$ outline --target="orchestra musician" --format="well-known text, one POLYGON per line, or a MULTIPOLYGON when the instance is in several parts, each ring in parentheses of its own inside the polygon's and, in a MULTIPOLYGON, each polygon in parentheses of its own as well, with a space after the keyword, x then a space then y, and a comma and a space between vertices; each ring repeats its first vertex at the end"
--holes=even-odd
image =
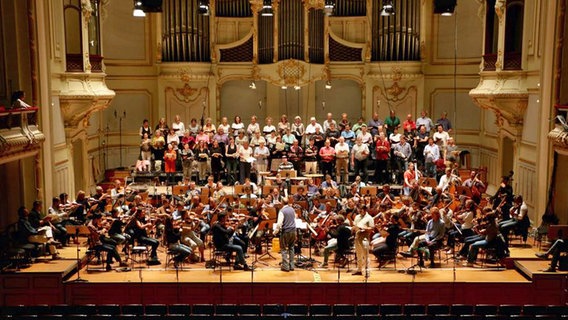
POLYGON ((89 246, 90 250, 99 251, 103 251, 107 253, 106 270, 108 271, 112 270, 111 264, 113 263, 113 259, 119 262, 120 267, 127 267, 127 263, 122 261, 120 256, 116 248, 116 246, 109 243, 103 243, 102 238, 106 233, 107 231, 102 225, 102 215, 99 213, 93 213, 92 218, 87 225, 90 232, 89 239, 89 246))
MULTIPOLYGON (((430 210, 431 219, 428 222, 426 226, 426 230, 425 234, 416 237, 413 241, 407 252, 400 253, 404 256, 411 257, 415 254, 413 253, 418 251, 418 252, 420 259, 420 265, 423 267, 422 252, 417 249, 425 247, 431 247, 440 244, 445 234, 445 228, 444 224, 441 220, 440 212, 437 207, 432 207, 430 210)), ((430 266, 433 267, 434 263, 434 255, 429 253, 428 250, 427 257, 429 254, 430 260, 430 266)))
POLYGON ((500 220, 509 220, 510 209, 512 205, 513 197, 513 190, 510 184, 513 171, 507 176, 503 176, 498 190, 490 199, 490 201, 492 204, 492 208, 497 211, 497 214, 500 214, 500 220))
POLYGON ((367 206, 360 206, 358 209, 358 213, 353 222, 353 231, 355 234, 355 247, 357 258, 357 270, 351 274, 354 275, 363 275, 363 268, 366 272, 365 276, 369 276, 369 242, 370 233, 374 228, 374 221, 372 216, 367 211, 367 206))
MULTIPOLYGON (((131 238, 129 234, 124 233, 123 230, 125 224, 123 220, 125 218, 119 216, 119 212, 116 207, 111 210, 111 221, 110 226, 108 230, 108 236, 114 241, 118 244, 125 244, 123 251, 126 251, 126 244, 130 242, 131 238)), ((130 216, 126 216, 127 219, 130 219, 130 216)))
POLYGON ((499 230, 497 224, 496 216, 491 212, 486 215, 484 219, 486 223, 485 227, 479 231, 479 235, 483 238, 477 241, 476 241, 470 245, 468 250, 467 261, 463 266, 473 267, 478 253, 479 249, 495 243, 493 242, 498 240, 499 230))
POLYGON ((473 227, 474 223, 475 211, 475 204, 473 200, 470 199, 466 201, 464 210, 461 214, 456 214, 455 216, 458 222, 454 224, 456 227, 449 231, 448 234, 447 246, 450 247, 447 253, 452 253, 456 238, 464 239, 465 238, 474 235, 473 227))
POLYGON ((146 210, 136 209, 133 217, 130 222, 126 227, 129 233, 135 241, 136 239, 139 244, 151 246, 150 258, 147 263, 152 265, 156 264, 160 264, 157 255, 157 249, 159 245, 159 241, 156 239, 148 236, 147 230, 152 228, 155 226, 150 222, 146 222, 146 210))
POLYGON ((331 251, 336 251, 336 261, 342 257, 343 257, 344 253, 351 248, 350 240, 351 234, 351 230, 348 223, 343 215, 339 214, 333 220, 336 224, 335 228, 330 229, 328 233, 331 238, 324 249, 323 255, 324 259, 321 268, 328 268, 328 261, 331 251))
POLYGON ((241 270, 250 271, 251 269, 246 262, 243 251, 242 247, 231 243, 229 241, 234 232, 233 228, 229 226, 229 222, 226 213, 219 213, 217 222, 212 226, 213 241, 214 245, 217 250, 225 251, 229 256, 232 252, 236 252, 236 258, 234 266, 234 270, 241 270))
POLYGON ((54 260, 59 258, 56 247, 53 243, 51 228, 47 226, 38 229, 38 228, 33 227, 29 220, 30 213, 28 209, 22 206, 18 210, 18 214, 19 218, 18 223, 18 235, 17 233, 18 242, 22 244, 32 243, 34 244, 38 244, 41 250, 40 254, 44 254, 45 249, 47 249, 49 254, 51 254, 54 260))
POLYGON ((498 223, 501 234, 504 236, 505 242, 508 246, 508 237, 509 233, 513 230, 517 234, 522 236, 524 241, 526 242, 528 235, 528 229, 530 226, 530 220, 528 216, 528 206, 524 203, 523 198, 521 195, 514 196, 513 205, 509 212, 509 220, 503 220, 498 223))
POLYGON ((473 169, 470 173, 470 177, 463 182, 462 186, 466 187, 471 189, 472 196, 472 200, 477 204, 479 204, 480 203, 482 194, 486 191, 486 187, 484 183, 478 178, 478 173, 474 170, 473 169))
POLYGON ((179 229, 175 228, 173 219, 171 217, 167 217, 165 221, 165 241, 167 246, 169 250, 175 254, 174 261, 174 267, 177 268, 180 262, 182 262, 192 254, 191 248, 181 243, 180 244, 181 237, 181 233, 179 229))
POLYGON ((380 232, 375 234, 381 237, 385 241, 373 241, 372 253, 373 253, 379 262, 379 268, 385 265, 389 261, 385 259, 384 260, 383 255, 390 252, 396 252, 398 237, 401 230, 399 224, 399 216, 392 214, 389 221, 387 226, 383 228, 386 233, 386 237, 382 236, 380 232))

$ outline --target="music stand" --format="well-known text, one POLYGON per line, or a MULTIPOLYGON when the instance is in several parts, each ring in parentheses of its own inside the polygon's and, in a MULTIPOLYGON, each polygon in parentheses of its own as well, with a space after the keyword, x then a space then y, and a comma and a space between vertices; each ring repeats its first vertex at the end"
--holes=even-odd
POLYGON ((296 171, 297 170, 280 170, 279 173, 282 176, 280 177, 288 178, 292 178, 297 176, 296 171))
POLYGON ((272 256, 269 250, 269 235, 268 231, 272 229, 273 223, 273 221, 267 220, 260 222, 259 230, 264 230, 264 234, 263 235, 265 243, 265 246, 266 252, 259 256, 258 259, 259 261, 262 257, 267 256, 273 259, 277 259, 273 256, 272 256))
POLYGON ((78 236, 81 235, 90 235, 90 231, 87 226, 83 225, 67 225, 66 228, 67 234, 75 234, 76 239, 77 239, 76 243, 77 251, 76 255, 77 263, 77 278, 74 280, 69 282, 88 282, 88 280, 80 278, 80 274, 81 262, 79 254, 80 254, 80 243, 78 240, 78 236))
POLYGON ((367 186, 365 187, 361 187, 360 190, 360 194, 363 196, 376 196, 377 194, 377 187, 371 186, 367 186))

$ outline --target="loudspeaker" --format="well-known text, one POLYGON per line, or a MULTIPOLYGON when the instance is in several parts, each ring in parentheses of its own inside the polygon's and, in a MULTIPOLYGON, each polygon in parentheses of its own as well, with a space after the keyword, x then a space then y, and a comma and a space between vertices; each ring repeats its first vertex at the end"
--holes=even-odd
POLYGON ((434 0, 434 14, 451 13, 453 13, 456 5, 457 5, 457 0, 434 0))
POLYGON ((142 10, 145 12, 162 12, 162 4, 163 0, 141 0, 142 4, 142 10))

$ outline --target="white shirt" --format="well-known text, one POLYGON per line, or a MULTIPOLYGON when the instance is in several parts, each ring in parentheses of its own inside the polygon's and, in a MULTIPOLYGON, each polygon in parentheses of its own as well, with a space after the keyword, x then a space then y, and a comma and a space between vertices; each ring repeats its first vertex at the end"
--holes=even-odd
POLYGON ((349 154, 349 145, 346 143, 337 143, 335 146, 336 158, 344 158, 344 159, 348 158, 349 154), (341 151, 343 151, 346 153, 343 155, 339 155, 340 150, 341 151))
POLYGON ((362 216, 359 214, 357 214, 353 222, 355 227, 360 230, 363 229, 369 229, 374 227, 374 222, 373 218, 370 214, 366 213, 362 216))
POLYGON ((258 123, 250 123, 247 127, 247 132, 249 135, 253 135, 255 132, 260 131, 260 128, 258 123))
POLYGON ((359 160, 363 160, 367 158, 369 154, 370 154, 369 149, 367 144, 360 144, 362 145, 355 144, 352 149, 352 153, 355 159, 359 160))
POLYGON ((174 122, 172 125, 172 127, 175 131, 175 132, 179 137, 183 137, 185 132, 185 126, 183 122, 179 122, 179 123, 174 122))
POLYGON ((441 141, 443 147, 445 147, 447 145, 447 141, 449 138, 449 134, 445 131, 441 131, 443 132, 436 132, 433 134, 433 138, 435 143, 438 143, 438 141, 441 141))
POLYGON ((371 143, 372 141, 372 137, 371 133, 367 132, 366 134, 362 134, 364 133, 362 132, 357 135, 357 139, 360 138, 362 138, 362 142, 366 144, 371 143))
POLYGON ((438 145, 434 144, 430 145, 431 144, 427 144, 424 149, 423 154, 426 160, 426 162, 430 162, 434 163, 435 162, 440 158, 440 154, 438 145))
POLYGON ((336 125, 336 129, 337 128, 337 124, 335 120, 332 119, 331 121, 327 120, 323 122, 323 132, 326 132, 329 127, 330 129, 330 126, 332 123, 336 125))
POLYGON ((451 180, 457 178, 456 176, 452 175, 448 176, 447 174, 444 174, 440 179, 438 186, 439 187, 444 191, 447 189, 451 180))
POLYGON ((324 132, 321 125, 317 123, 315 124, 311 124, 311 123, 307 125, 305 131, 306 134, 314 134, 316 132, 316 128, 318 127, 320 128, 320 132, 324 132))
POLYGON ((428 132, 430 131, 433 124, 431 119, 428 117, 419 117, 416 121, 415 120, 417 129, 422 125, 424 125, 426 129, 427 133, 428 132))
POLYGON ((461 220, 462 220, 462 224, 461 229, 463 230, 468 229, 472 229, 473 227, 473 220, 474 216, 473 212, 468 210, 460 215, 460 216, 457 217, 461 220))
POLYGON ((269 149, 265 146, 263 147, 256 147, 254 151, 254 157, 257 158, 257 163, 266 163, 267 159, 270 154, 270 153, 269 149))
POLYGON ((239 156, 239 158, 241 162, 246 162, 248 158, 252 157, 253 151, 253 149, 249 146, 246 150, 243 146, 239 146, 238 150, 239 156))

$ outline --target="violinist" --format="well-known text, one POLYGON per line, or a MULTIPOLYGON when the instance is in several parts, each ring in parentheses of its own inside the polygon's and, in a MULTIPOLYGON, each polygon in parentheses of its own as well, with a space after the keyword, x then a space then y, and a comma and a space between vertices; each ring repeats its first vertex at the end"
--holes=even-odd
POLYGON ((392 207, 395 201, 395 197, 392 193, 388 184, 384 184, 382 187, 382 191, 378 194, 378 199, 380 200, 380 204, 382 204, 386 206, 387 207, 392 207))
POLYGON ((87 225, 90 232, 89 241, 89 249, 96 251, 102 251, 107 252, 106 270, 108 271, 112 270, 111 264, 113 263, 113 258, 120 263, 120 267, 125 267, 128 265, 120 259, 121 258, 114 245, 107 243, 103 243, 101 239, 107 231, 102 227, 101 219, 102 221, 102 215, 99 213, 95 213, 90 221, 87 225))
POLYGON ((457 214, 456 217, 458 223, 455 223, 455 228, 449 231, 447 245, 449 248, 448 254, 452 253, 456 238, 464 239, 465 238, 474 235, 473 227, 475 212, 475 204, 473 200, 470 199, 466 201, 464 210, 461 214, 457 214))
POLYGON ((167 217, 165 221, 165 242, 168 247, 169 251, 175 253, 174 262, 174 267, 177 268, 178 264, 182 262, 193 253, 190 247, 180 243, 181 238, 181 234, 179 230, 174 227, 174 222, 171 217, 167 217))
POLYGON ((336 260, 344 255, 345 252, 351 248, 350 240, 351 234, 351 230, 348 223, 343 215, 339 214, 333 220, 335 221, 336 227, 331 229, 328 234, 333 238, 328 241, 323 253, 324 259, 321 268, 328 268, 328 261, 331 251, 336 251, 336 260))
POLYGON ((218 217, 218 221, 214 224, 212 228, 213 240, 214 245, 217 250, 225 251, 229 256, 232 252, 236 252, 236 258, 234 266, 234 270, 241 270, 250 271, 251 269, 246 262, 243 251, 242 247, 230 243, 230 239, 234 232, 233 228, 229 226, 229 222, 225 213, 221 213, 218 217))
POLYGON ((525 204, 521 195, 516 195, 514 198, 512 207, 509 214, 510 218, 509 220, 503 220, 498 224, 500 229, 501 233, 504 237, 506 244, 508 244, 508 235, 512 229, 516 233, 514 234, 519 234, 523 237, 523 241, 526 241, 528 236, 528 229, 530 226, 530 220, 528 216, 528 206, 525 204))
POLYGON ((200 262, 205 262, 205 257, 204 253, 205 247, 203 240, 199 238, 195 231, 196 229, 200 229, 200 223, 202 222, 194 213, 186 211, 187 210, 183 209, 181 211, 182 231, 180 237, 180 242, 191 249, 192 253, 198 250, 200 253, 200 262))
POLYGON ((147 263, 152 265, 156 264, 160 264, 157 255, 157 249, 159 245, 159 241, 156 239, 148 236, 147 230, 154 227, 152 223, 146 221, 146 214, 144 210, 137 209, 131 221, 127 226, 127 228, 133 239, 137 240, 138 244, 146 245, 151 246, 150 258, 147 263))
MULTIPOLYGON (((444 224, 441 220, 440 210, 436 207, 432 207, 430 210, 431 219, 428 222, 426 226, 426 230, 425 234, 416 237, 409 248, 408 252, 401 253, 405 256, 411 257, 415 251, 419 251, 418 252, 420 259, 420 264, 423 265, 422 256, 422 252, 417 249, 424 247, 431 247, 439 244, 442 242, 445 235, 445 228, 444 224)), ((434 257, 433 253, 430 257, 430 266, 432 267, 434 264, 434 257)))
MULTIPOLYGON (((398 237, 401 230, 399 224, 399 216, 392 214, 386 228, 387 237, 381 237, 385 241, 379 241, 375 242, 372 248, 372 252, 375 256, 379 262, 379 268, 385 265, 388 261, 383 258, 383 254, 391 252, 396 252, 398 237)), ((380 236, 380 233, 375 234, 380 236)))
POLYGON ((305 190, 304 186, 300 185, 297 189, 295 195, 294 193, 293 198, 294 202, 303 201, 307 201, 307 198, 305 194, 304 195, 305 190))
POLYGON ((512 187, 510 183, 512 173, 508 176, 503 176, 498 190, 497 191, 494 196, 491 197, 490 200, 492 204, 492 208, 497 211, 497 213, 501 215, 500 220, 509 220, 509 214, 513 199, 513 191, 512 187))
POLYGON ((482 216, 479 218, 473 220, 474 224, 473 228, 474 234, 470 236, 464 238, 462 247, 459 252, 458 255, 459 258, 465 258, 467 257, 470 245, 478 241, 483 239, 484 237, 483 235, 479 234, 478 230, 484 229, 487 223, 486 216, 492 213, 495 216, 491 207, 485 207, 482 211, 482 216))
MULTIPOLYGON (((125 244, 130 242, 131 236, 123 232, 124 223, 121 217, 119 217, 119 211, 115 208, 111 210, 111 219, 110 226, 108 232, 109 237, 118 244, 125 244)), ((126 217, 129 218, 131 217, 126 217)))
POLYGON ((484 229, 480 230, 479 234, 483 236, 483 239, 477 241, 471 244, 468 252, 467 261, 464 265, 469 267, 473 267, 475 260, 476 262, 478 252, 480 248, 484 248, 494 243, 494 241, 498 241, 499 230, 497 224, 495 215, 492 213, 486 214, 485 220, 487 223, 484 229))

